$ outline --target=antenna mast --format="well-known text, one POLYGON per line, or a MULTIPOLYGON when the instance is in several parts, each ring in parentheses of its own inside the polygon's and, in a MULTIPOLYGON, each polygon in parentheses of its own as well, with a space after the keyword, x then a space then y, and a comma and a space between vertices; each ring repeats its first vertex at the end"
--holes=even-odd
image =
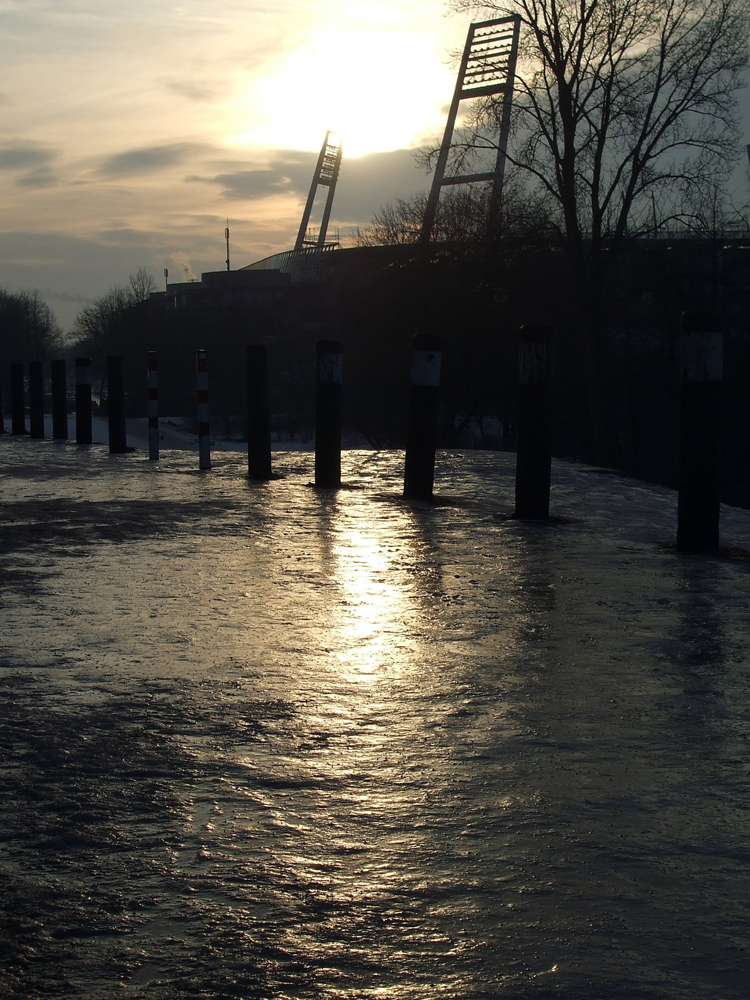
POLYGON ((227 217, 227 225, 225 229, 225 235, 227 252, 226 263, 227 267, 227 271, 230 271, 230 236, 229 221, 227 217))

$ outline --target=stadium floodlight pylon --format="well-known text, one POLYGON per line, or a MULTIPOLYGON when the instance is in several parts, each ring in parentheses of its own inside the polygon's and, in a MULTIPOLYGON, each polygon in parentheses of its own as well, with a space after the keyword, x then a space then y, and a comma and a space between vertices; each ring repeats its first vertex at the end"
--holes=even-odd
POLYGON ((488 226, 488 233, 494 232, 499 218, 515 76, 521 20, 519 15, 470 24, 453 97, 426 207, 420 237, 421 242, 428 242, 432 234, 441 190, 443 186, 492 181, 488 226), (459 109, 461 101, 503 94, 496 160, 493 171, 445 177, 445 175, 459 109))
POLYGON ((342 157, 342 140, 338 134, 329 130, 322 145, 294 249, 299 250, 306 246, 324 246, 342 157), (317 191, 319 186, 329 187, 320 228, 316 239, 307 239, 306 234, 317 191))

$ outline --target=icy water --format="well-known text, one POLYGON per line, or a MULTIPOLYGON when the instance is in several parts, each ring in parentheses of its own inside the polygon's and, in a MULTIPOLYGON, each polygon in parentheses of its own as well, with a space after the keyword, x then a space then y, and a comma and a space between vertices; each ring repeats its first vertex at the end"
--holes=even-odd
POLYGON ((406 504, 400 497, 401 454, 345 452, 346 490, 325 493, 310 487, 314 459, 303 453, 274 456, 281 479, 265 485, 247 482, 243 455, 222 454, 210 474, 195 472, 196 456, 172 451, 156 467, 138 453, 110 458, 105 449, 8 439, 0 442, 0 699, 0 996, 4 998, 394 998, 635 998, 722 1000, 750 997, 750 845, 748 655, 750 512, 724 510, 720 558, 678 557, 673 550, 676 501, 672 493, 579 467, 554 465, 552 525, 512 521, 512 457, 481 452, 438 455, 438 505, 406 504))

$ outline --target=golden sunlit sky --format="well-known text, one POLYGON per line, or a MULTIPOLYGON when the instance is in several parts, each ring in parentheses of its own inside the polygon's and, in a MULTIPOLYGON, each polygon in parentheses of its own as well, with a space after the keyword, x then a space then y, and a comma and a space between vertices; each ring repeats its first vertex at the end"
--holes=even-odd
POLYGON ((344 242, 386 202, 429 187, 429 178, 415 165, 412 150, 441 135, 457 72, 450 54, 463 46, 469 24, 466 17, 447 16, 443 0, 183 0, 179 3, 132 0, 120 5, 98 0, 0 0, 0 50, 4 70, 0 87, 0 167, 2 210, 0 229, 0 286, 9 291, 36 287, 67 329, 84 304, 144 265, 162 288, 164 266, 175 281, 225 267, 224 227, 230 218, 232 266, 236 268, 293 245, 320 146, 329 128, 343 136, 344 158, 331 224, 344 242))

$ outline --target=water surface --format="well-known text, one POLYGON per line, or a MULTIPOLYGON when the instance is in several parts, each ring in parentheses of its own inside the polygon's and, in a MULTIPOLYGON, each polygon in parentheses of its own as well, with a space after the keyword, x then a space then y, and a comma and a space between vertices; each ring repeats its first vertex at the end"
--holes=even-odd
POLYGON ((250 484, 242 455, 223 454, 210 474, 199 474, 193 455, 167 451, 158 465, 132 455, 13 439, 0 442, 0 605, 2 613, 0 996, 106 998, 262 997, 391 998, 738 998, 748 996, 750 828, 748 789, 748 624, 750 513, 724 509, 721 558, 675 556, 675 494, 579 467, 555 464, 551 525, 509 520, 513 495, 512 455, 457 452, 438 456, 438 505, 408 504, 399 497, 404 456, 397 453, 345 452, 343 491, 316 491, 311 454, 275 455, 278 482, 250 484))

